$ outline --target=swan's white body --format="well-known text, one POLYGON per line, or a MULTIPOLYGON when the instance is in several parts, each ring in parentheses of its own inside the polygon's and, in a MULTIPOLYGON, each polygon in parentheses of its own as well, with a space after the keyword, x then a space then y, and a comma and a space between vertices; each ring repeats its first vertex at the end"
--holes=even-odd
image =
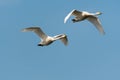
POLYGON ((105 34, 105 33, 98 18, 96 17, 101 14, 100 12, 96 12, 95 14, 84 11, 80 11, 73 9, 75 10, 73 10, 65 17, 64 22, 65 24, 67 21, 70 17, 70 16, 74 15, 75 17, 76 18, 72 19, 73 22, 77 22, 82 21, 86 19, 91 22, 91 23, 95 25, 95 27, 101 32, 99 33, 105 34))
POLYGON ((68 42, 67 36, 64 34, 60 34, 52 37, 47 35, 43 32, 41 28, 37 27, 28 27, 30 28, 26 28, 22 30, 23 32, 32 31, 36 33, 41 39, 41 42, 37 45, 40 46, 46 46, 57 40, 61 40, 66 46, 68 42))

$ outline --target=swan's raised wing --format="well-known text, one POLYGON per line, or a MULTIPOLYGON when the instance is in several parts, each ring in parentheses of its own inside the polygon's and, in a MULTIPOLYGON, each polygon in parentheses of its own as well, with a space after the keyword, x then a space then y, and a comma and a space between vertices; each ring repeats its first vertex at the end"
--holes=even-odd
POLYGON ((90 17, 86 19, 88 20, 95 25, 95 26, 99 31, 101 34, 105 34, 105 32, 104 31, 98 18, 94 16, 90 16, 90 17))
POLYGON ((65 24, 67 20, 68 20, 75 10, 76 9, 73 10, 65 17, 64 22, 65 24))
POLYGON ((28 27, 30 28, 26 28, 21 31, 25 32, 32 31, 36 33, 37 35, 43 39, 44 39, 48 36, 40 29, 42 28, 36 27, 28 27))
POLYGON ((73 15, 77 17, 80 17, 82 13, 82 12, 79 11, 74 9, 75 10, 73 10, 65 17, 64 22, 65 23, 66 23, 68 19, 69 19, 71 15, 73 15))

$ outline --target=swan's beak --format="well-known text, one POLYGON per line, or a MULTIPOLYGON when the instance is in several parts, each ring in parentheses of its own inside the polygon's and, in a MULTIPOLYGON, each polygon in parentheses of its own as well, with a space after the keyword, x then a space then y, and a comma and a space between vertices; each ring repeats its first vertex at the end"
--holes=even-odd
POLYGON ((44 46, 42 44, 38 44, 38 46, 44 46))

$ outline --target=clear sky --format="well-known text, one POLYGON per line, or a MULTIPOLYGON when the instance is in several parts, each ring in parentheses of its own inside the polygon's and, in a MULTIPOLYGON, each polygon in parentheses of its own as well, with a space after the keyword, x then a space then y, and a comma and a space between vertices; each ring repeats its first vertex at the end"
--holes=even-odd
POLYGON ((120 25, 120 20, 119 22, 120 16, 120 0, 82 0, 0 0, 0 80, 120 80, 120 25), (71 22, 72 16, 65 25, 63 22, 65 17, 72 9, 82 10, 86 11, 91 12, 101 11, 103 14, 99 16, 99 18, 106 33, 105 35, 101 35, 98 31, 92 24, 87 21, 85 21, 74 24, 71 22), (52 44, 48 46, 42 47, 36 46, 40 41, 38 36, 32 32, 26 32, 24 33, 20 31, 24 28, 30 27, 33 26, 40 26, 48 35, 52 36, 63 33, 67 34, 69 41, 68 47, 63 45, 60 41, 57 41, 52 44))

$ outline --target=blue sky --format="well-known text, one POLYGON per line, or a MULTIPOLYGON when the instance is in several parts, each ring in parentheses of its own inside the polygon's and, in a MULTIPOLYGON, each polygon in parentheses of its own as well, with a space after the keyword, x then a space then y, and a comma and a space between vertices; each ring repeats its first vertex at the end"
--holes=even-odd
POLYGON ((60 1, 54 0, 0 0, 0 37, 0 74, 0 80, 120 80, 120 38, 119 36, 120 32, 119 21, 120 15, 119 17, 120 12, 119 8, 120 2, 119 0, 102 1, 98 0, 87 0, 89 1, 83 0, 58 0, 60 1), (83 10, 91 12, 101 11, 103 14, 99 16, 99 18, 106 33, 104 36, 99 34, 99 33, 93 25, 87 21, 84 21, 79 23, 73 24, 70 19, 68 21, 65 25, 63 22, 64 18, 72 9, 83 10), (67 34, 69 41, 69 45, 65 46, 59 41, 57 41, 52 44, 48 46, 42 47, 37 46, 40 40, 37 35, 31 32, 27 32, 25 33, 21 32, 22 28, 30 27, 32 26, 40 26, 43 30, 45 32, 51 36, 57 35, 58 34, 63 33, 67 34))

